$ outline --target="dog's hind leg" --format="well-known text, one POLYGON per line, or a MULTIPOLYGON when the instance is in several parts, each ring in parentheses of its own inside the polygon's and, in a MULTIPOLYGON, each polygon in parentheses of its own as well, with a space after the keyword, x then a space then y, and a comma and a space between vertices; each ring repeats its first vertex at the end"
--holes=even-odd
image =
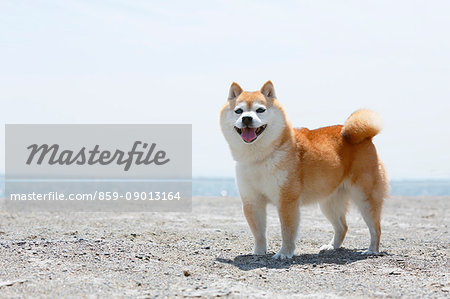
POLYGON ((346 214, 348 205, 349 197, 348 192, 341 187, 339 187, 340 189, 336 190, 334 194, 328 198, 320 202, 320 207, 323 213, 331 223, 334 229, 334 235, 329 244, 323 245, 320 249, 320 251, 327 250, 331 250, 339 248, 342 244, 345 237, 347 231, 346 214))
POLYGON ((352 199, 355 203, 359 210, 363 218, 369 229, 370 235, 370 244, 368 250, 362 253, 364 255, 371 255, 379 253, 379 247, 381 232, 381 228, 380 224, 381 218, 381 212, 383 200, 383 195, 376 192, 371 192, 368 196, 363 192, 352 192, 352 199))

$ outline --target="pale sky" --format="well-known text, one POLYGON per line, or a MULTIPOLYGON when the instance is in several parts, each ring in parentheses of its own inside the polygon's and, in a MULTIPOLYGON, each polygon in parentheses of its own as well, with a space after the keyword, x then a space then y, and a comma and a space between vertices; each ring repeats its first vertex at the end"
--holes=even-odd
MULTIPOLYGON (((269 78, 274 84, 279 100, 283 103, 294 126, 311 128, 342 123, 357 108, 370 108, 379 112, 384 120, 384 130, 374 141, 392 179, 437 178, 450 179, 450 1, 125 1, 0 1, 0 123, 193 123, 193 176, 234 176, 234 164, 218 124, 218 113, 226 98, 230 84, 236 80, 245 90, 257 90, 269 78)), ((0 155, 4 156, 4 130, 0 130, 0 155)), ((0 161, 0 173, 4 173, 4 157, 0 161)))

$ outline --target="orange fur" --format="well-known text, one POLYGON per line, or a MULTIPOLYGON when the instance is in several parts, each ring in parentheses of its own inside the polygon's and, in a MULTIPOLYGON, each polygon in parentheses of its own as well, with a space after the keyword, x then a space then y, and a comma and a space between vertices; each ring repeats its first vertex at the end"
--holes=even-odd
MULTIPOLYGON (((382 203, 388 192, 388 184, 383 164, 379 159, 374 145, 371 140, 377 129, 371 126, 370 120, 363 118, 366 113, 357 114, 357 118, 352 118, 353 114, 346 123, 350 126, 339 125, 310 130, 305 128, 299 129, 291 129, 287 127, 285 134, 290 134, 293 138, 283 139, 291 141, 291 158, 278 167, 285 169, 287 165, 291 165, 287 182, 282 186, 281 207, 285 206, 284 202, 290 202, 299 200, 301 205, 314 203, 330 196, 346 180, 350 181, 352 185, 360 187, 365 195, 377 235, 376 246, 378 252, 381 232, 380 226, 382 203), (348 132, 351 137, 347 137, 343 132, 348 132), (361 123, 363 128, 356 127, 361 123)), ((345 230, 343 238, 347 230, 346 223, 345 230)), ((293 225, 297 225, 294 221, 293 225)))

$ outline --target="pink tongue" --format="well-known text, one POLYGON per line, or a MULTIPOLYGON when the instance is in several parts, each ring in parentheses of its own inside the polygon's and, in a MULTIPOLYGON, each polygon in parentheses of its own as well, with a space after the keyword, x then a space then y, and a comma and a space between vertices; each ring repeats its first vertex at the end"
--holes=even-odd
POLYGON ((243 128, 241 133, 241 137, 246 141, 249 142, 253 140, 257 137, 256 132, 256 128, 243 128))

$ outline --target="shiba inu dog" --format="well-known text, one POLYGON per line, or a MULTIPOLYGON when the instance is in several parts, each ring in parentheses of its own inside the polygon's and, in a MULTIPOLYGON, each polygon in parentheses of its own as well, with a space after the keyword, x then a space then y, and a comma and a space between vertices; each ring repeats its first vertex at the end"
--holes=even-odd
POLYGON ((236 177, 245 216, 255 239, 254 254, 259 255, 266 254, 266 204, 271 203, 277 207, 281 225, 282 247, 274 257, 280 259, 290 258, 294 255, 299 219, 299 210, 300 206, 318 202, 322 211, 334 227, 334 236, 329 244, 322 246, 319 250, 332 250, 340 247, 347 232, 346 213, 350 198, 356 204, 369 229, 370 235, 369 249, 362 254, 378 254, 381 233, 380 219, 383 200, 387 195, 389 186, 384 167, 378 156, 372 139, 382 128, 377 114, 369 110, 359 110, 350 115, 344 125, 337 125, 311 130, 305 128, 297 129, 292 128, 284 110, 277 98, 272 82, 267 81, 259 91, 251 92, 244 91, 236 82, 231 85, 227 101, 220 111, 220 122, 221 128, 236 163, 236 177))

